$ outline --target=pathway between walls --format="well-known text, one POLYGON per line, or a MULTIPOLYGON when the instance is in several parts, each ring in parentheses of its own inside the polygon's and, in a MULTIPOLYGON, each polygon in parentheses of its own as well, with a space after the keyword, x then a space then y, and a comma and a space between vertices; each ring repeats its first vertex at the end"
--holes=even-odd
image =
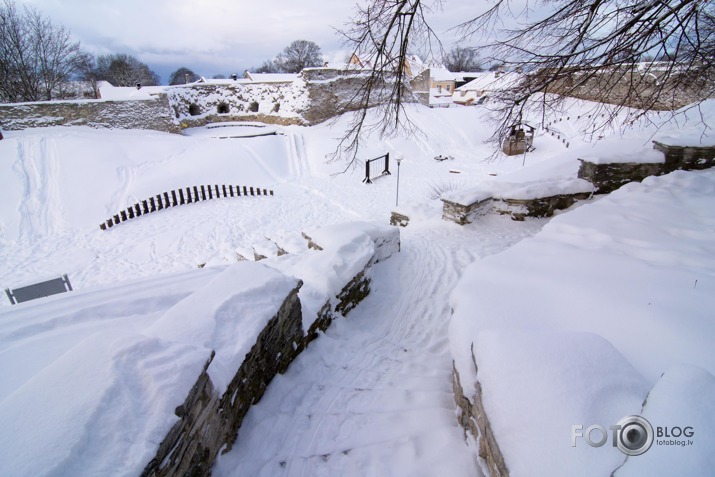
POLYGON ((338 320, 293 363, 285 374, 276 377, 263 398, 246 416, 233 451, 219 458, 214 470, 215 476, 274 475, 298 476, 423 475, 478 476, 482 474, 475 460, 474 444, 465 442, 463 432, 456 420, 451 378, 452 368, 447 332, 450 311, 448 297, 464 268, 477 258, 497 253, 540 230, 547 220, 533 220, 517 223, 503 217, 489 217, 477 224, 463 228, 448 224, 432 223, 423 228, 413 227, 402 229, 402 252, 375 267, 371 295, 345 318, 338 320))

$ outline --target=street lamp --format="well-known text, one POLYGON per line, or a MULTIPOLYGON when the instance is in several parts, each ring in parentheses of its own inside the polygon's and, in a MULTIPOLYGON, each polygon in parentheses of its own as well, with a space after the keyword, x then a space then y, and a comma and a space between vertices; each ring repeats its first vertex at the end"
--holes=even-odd
POLYGON ((399 188, 400 170, 400 166, 401 162, 404 158, 401 156, 397 156, 395 159, 398 167, 397 176, 397 181, 396 202, 396 207, 398 206, 399 202, 399 188))

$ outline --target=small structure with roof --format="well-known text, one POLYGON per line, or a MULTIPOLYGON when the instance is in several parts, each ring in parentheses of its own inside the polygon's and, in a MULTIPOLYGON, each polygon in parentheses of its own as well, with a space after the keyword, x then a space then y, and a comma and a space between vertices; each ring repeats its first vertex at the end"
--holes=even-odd
POLYGON ((535 128, 519 120, 509 128, 509 131, 502 144, 502 151, 508 156, 522 154, 533 150, 533 143, 535 128))

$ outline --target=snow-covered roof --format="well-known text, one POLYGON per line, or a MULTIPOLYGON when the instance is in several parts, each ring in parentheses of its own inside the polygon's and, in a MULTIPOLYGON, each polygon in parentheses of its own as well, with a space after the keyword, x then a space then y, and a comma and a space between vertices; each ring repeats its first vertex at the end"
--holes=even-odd
POLYGON ((254 82, 269 83, 289 83, 294 81, 298 78, 299 74, 287 73, 252 73, 247 71, 245 74, 246 79, 248 79, 254 82))
POLYGON ((482 73, 478 73, 478 77, 466 84, 455 89, 458 91, 495 91, 507 88, 517 83, 523 75, 516 73, 502 73, 498 75, 493 72, 484 72, 482 73))
POLYGON ((164 92, 167 86, 142 86, 141 88, 133 87, 116 87, 106 81, 98 81, 98 87, 101 99, 112 100, 150 99, 155 95, 164 92))
POLYGON ((434 81, 454 81, 455 77, 453 73, 449 71, 446 67, 442 66, 430 66, 430 78, 434 81))

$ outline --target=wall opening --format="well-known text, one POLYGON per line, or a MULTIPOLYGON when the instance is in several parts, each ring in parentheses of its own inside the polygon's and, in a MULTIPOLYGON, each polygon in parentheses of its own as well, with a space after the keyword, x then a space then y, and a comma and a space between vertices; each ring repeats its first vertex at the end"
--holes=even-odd
POLYGON ((217 105, 217 113, 220 114, 228 114, 229 112, 229 106, 227 103, 223 102, 222 102, 217 105))
POLYGON ((194 103, 191 103, 189 107, 189 114, 192 116, 196 116, 201 114, 200 106, 198 104, 194 103))

